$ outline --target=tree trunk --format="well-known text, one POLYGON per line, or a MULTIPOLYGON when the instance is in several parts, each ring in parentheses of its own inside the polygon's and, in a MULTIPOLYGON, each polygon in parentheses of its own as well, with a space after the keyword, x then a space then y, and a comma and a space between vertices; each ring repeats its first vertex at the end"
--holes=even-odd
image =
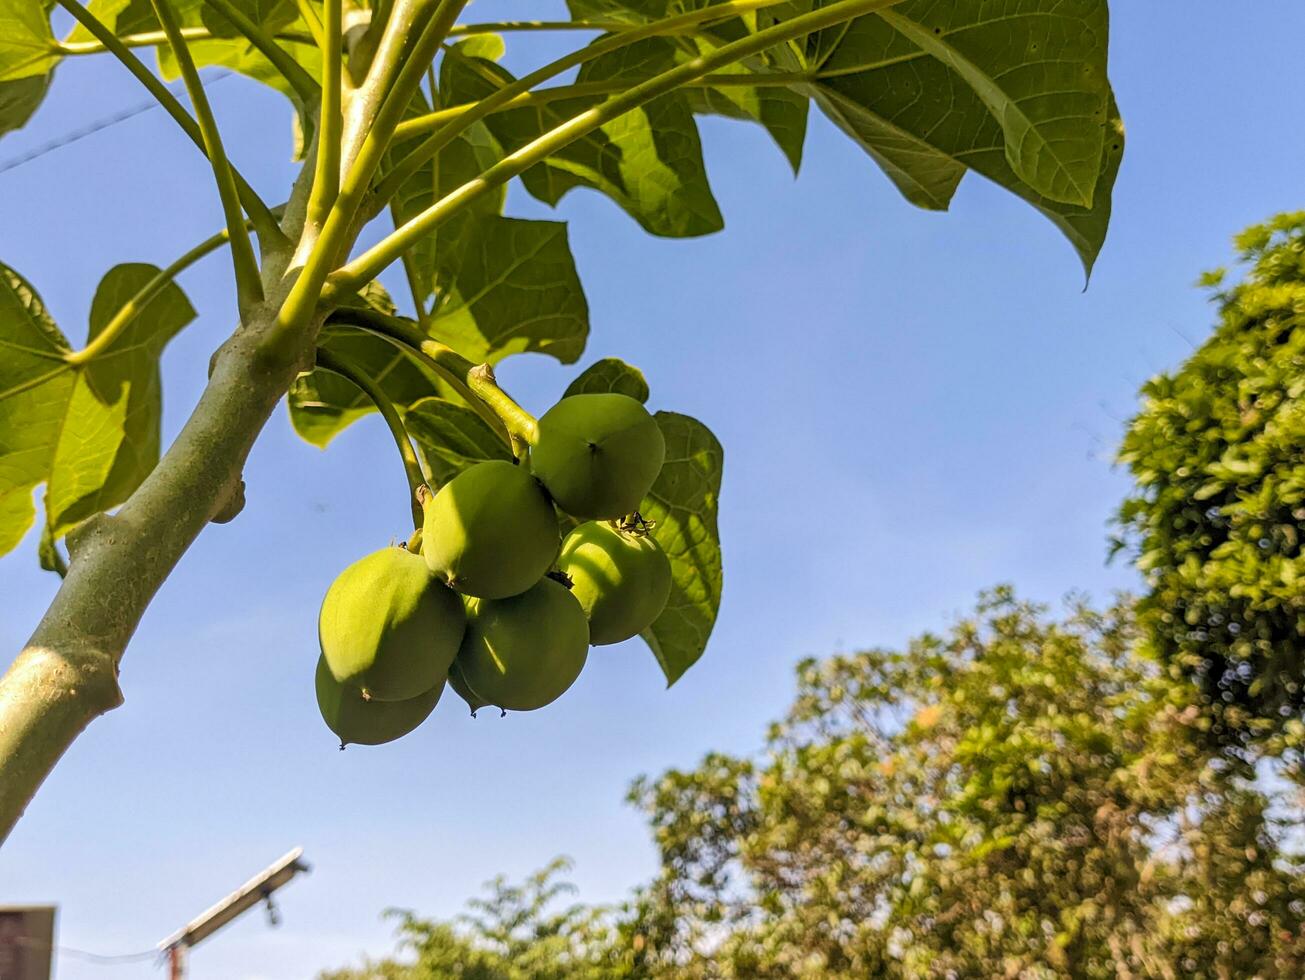
POLYGON ((47 775, 80 732, 97 716, 123 703, 117 680, 121 657, 149 602, 194 539, 237 490, 246 457, 267 420, 301 368, 301 362, 271 361, 259 349, 259 342, 275 321, 275 306, 269 300, 226 342, 214 358, 211 378, 188 422, 158 465, 116 514, 96 517, 69 536, 70 566, 66 579, 28 643, 0 681, 0 844, 4 841, 47 775))

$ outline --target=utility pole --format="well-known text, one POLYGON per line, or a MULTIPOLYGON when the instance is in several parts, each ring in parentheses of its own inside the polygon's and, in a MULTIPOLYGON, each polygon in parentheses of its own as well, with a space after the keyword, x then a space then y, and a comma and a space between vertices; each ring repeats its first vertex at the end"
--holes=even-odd
POLYGON ((187 955, 189 950, 253 907, 261 903, 266 905, 271 925, 280 923, 271 897, 274 892, 288 883, 298 874, 309 872, 309 866, 302 861, 302 848, 295 848, 185 926, 158 944, 159 949, 168 959, 170 980, 184 980, 187 955))

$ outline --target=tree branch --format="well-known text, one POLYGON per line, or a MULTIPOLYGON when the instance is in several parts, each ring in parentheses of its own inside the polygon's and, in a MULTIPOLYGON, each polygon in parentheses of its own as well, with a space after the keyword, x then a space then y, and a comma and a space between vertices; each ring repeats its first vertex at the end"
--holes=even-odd
POLYGON ((424 363, 455 387, 474 409, 486 419, 515 451, 519 443, 532 446, 538 437, 537 421, 498 386, 490 364, 477 365, 444 344, 426 335, 412 322, 403 318, 388 316, 377 311, 349 307, 339 310, 331 316, 330 322, 344 323, 364 329, 383 337, 424 363))
MULTIPOLYGON (((576 83, 524 92, 513 97, 492 111, 496 113, 526 107, 543 105, 566 99, 616 94, 629 87, 628 80, 613 80, 576 83)), ((788 87, 793 85, 808 84, 818 79, 820 75, 794 72, 760 73, 711 74, 687 83, 685 87, 788 87)), ((480 103, 470 102, 451 106, 405 120, 396 128, 395 139, 401 141, 438 129, 442 124, 459 117, 476 107, 480 103)))
POLYGON ((380 386, 349 360, 324 348, 319 348, 316 355, 316 367, 343 377, 364 393, 374 405, 389 429, 401 457, 410 492, 409 501, 415 529, 423 526, 423 512, 417 496, 421 485, 431 483, 430 476, 423 468, 398 411, 380 386))
POLYGON ((122 305, 106 325, 86 347, 68 354, 64 359, 66 363, 76 366, 88 363, 107 350, 148 304, 174 280, 179 273, 227 243, 229 239, 229 231, 224 229, 185 253, 168 266, 161 270, 122 305))
MULTIPOLYGON (((141 82, 202 152, 207 152, 201 128, 162 82, 101 22, 86 8, 75 0, 54 0, 83 26, 141 82)), ((275 218, 262 200, 238 172, 233 169, 232 173, 237 185, 242 206, 249 216, 265 250, 289 245, 275 218)))
POLYGON ((122 703, 117 681, 118 663, 149 602, 197 535, 221 509, 239 482, 246 455, 298 371, 298 364, 270 364, 258 351, 258 341, 273 323, 264 305, 226 342, 215 358, 212 376, 190 418, 161 461, 115 515, 93 518, 71 539, 70 571, 26 647, 0 681, 0 842, 7 836, 41 783, 74 739, 94 718, 122 703))
POLYGON ((314 245, 279 315, 280 332, 293 333, 310 317, 320 301, 323 284, 354 233, 354 220, 365 192, 397 126, 419 86, 424 72, 446 37, 448 30, 467 0, 441 0, 405 59, 346 176, 320 235, 314 245))
MULTIPOLYGON (((651 78, 555 127, 506 157, 474 179, 449 193, 328 278, 328 290, 349 291, 372 279, 418 241, 473 202, 564 147, 614 119, 686 83, 778 44, 823 28, 895 5, 903 0, 838 0, 830 5, 780 23, 684 63, 651 78)), ((455 128, 476 111, 471 110, 448 128, 455 128)), ((446 132, 440 129, 432 140, 446 132)))
POLYGON ((337 197, 340 179, 343 121, 341 100, 343 76, 342 33, 342 0, 325 0, 324 37, 321 100, 318 127, 316 164, 314 181, 308 209, 310 222, 320 225, 324 222, 337 197))
POLYGON ((444 125, 400 160, 376 187, 376 199, 387 201, 413 173, 474 123, 507 106, 513 99, 523 96, 536 86, 598 57, 651 37, 677 33, 711 22, 731 19, 746 13, 776 5, 787 0, 734 0, 705 7, 643 25, 631 26, 557 59, 505 86, 459 113, 453 121, 444 125))
POLYGON ((264 298, 259 269, 245 222, 234 177, 222 143, 220 133, 197 70, 171 6, 171 0, 150 0, 169 41, 195 111, 206 153, 210 161, 227 226, 237 289, 239 309, 242 317, 264 298))
POLYGON ((274 39, 229 0, 203 0, 212 7, 249 41, 282 75, 305 103, 311 105, 318 99, 320 92, 319 86, 303 67, 278 45, 274 39))

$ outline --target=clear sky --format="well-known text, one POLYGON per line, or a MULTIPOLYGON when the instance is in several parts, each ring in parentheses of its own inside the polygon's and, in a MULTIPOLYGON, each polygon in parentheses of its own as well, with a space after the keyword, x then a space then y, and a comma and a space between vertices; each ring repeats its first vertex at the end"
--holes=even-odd
MULTIPOLYGON (((318 717, 312 691, 317 603, 335 573, 405 530, 403 477, 379 421, 356 424, 324 454, 298 440, 279 411, 249 460, 247 508, 235 523, 207 531, 154 602, 122 665, 126 706, 92 724, 48 781, 0 855, 0 902, 58 902, 60 943, 105 954, 146 949, 292 846, 303 845, 314 872, 281 894, 284 925, 274 931, 255 913, 193 953, 195 980, 291 980, 391 948, 387 905, 448 916, 492 874, 524 875, 560 853, 572 856, 583 899, 615 900, 651 873, 655 860, 641 817, 622 802, 631 777, 693 763, 710 749, 750 752, 788 702, 797 658, 901 641, 965 612, 979 589, 1003 581, 1047 602, 1079 588, 1100 597, 1134 582, 1127 565, 1106 563, 1109 516, 1128 485, 1110 460, 1141 381, 1179 362, 1207 332, 1211 313, 1194 277, 1230 257, 1229 235, 1273 212, 1305 206, 1305 108, 1296 103, 1305 9, 1300 0, 1127 2, 1114 3, 1111 66, 1130 141, 1115 196, 1115 224, 1087 293, 1074 252, 1039 214, 979 178, 967 177, 949 215, 909 207, 868 159, 816 114, 798 181, 759 129, 713 120, 702 123, 706 154, 728 229, 697 241, 651 239, 605 198, 577 191, 562 205, 594 324, 586 359, 621 355, 647 372, 654 405, 700 416, 727 448, 721 515, 726 581, 721 618, 705 658, 670 692, 639 641, 595 651, 579 683, 557 704, 537 713, 470 719, 451 694, 418 733, 389 747, 340 751, 318 717)), ((221 223, 205 164, 157 110, 0 176, 0 257, 34 282, 68 335, 80 341, 94 284, 117 261, 168 262, 221 223)), ((226 257, 188 271, 181 282, 202 315, 166 352, 165 437, 176 432, 201 389, 208 357, 234 322, 226 257)), ((210 88, 233 154, 270 200, 289 180, 289 111, 280 98, 234 77, 210 88)), ((35 124, 0 143, 0 161, 141 100, 143 94, 112 60, 88 58, 63 67, 35 124)), ((32 536, 0 564, 0 662, 20 648, 58 584, 37 567, 32 536)), ((533 356, 510 359, 499 376, 531 411, 546 410, 578 369, 533 356)), ((59 980, 157 976, 153 965, 96 966, 62 956, 59 980)), ((545 16, 540 4, 475 2, 475 16, 545 16)), ((544 217, 549 211, 514 192, 509 213, 544 217)))

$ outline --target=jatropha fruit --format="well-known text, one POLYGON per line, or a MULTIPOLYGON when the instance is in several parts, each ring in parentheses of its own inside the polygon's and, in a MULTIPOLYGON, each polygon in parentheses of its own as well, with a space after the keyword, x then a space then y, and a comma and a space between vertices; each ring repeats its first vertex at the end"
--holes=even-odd
POLYGON ((377 745, 395 740, 415 730, 432 712, 444 689, 444 683, 442 679, 429 690, 413 698, 400 701, 366 700, 356 685, 338 682, 333 676, 323 656, 318 658, 315 686, 319 709, 329 728, 339 737, 341 750, 348 744, 377 745))
POLYGON ((433 577, 422 558, 401 547, 387 547, 366 556, 346 568, 329 587, 319 614, 319 641, 323 659, 336 682, 357 686, 366 700, 395 701, 416 697, 443 681, 461 642, 467 621, 460 597, 433 577))
POLYGON ((592 645, 614 644, 633 637, 651 625, 665 608, 672 584, 670 561, 641 522, 618 523, 593 521, 578 525, 564 541, 557 567, 572 581, 572 591, 588 618, 592 645))
POLYGON ((525 711, 541 708, 560 697, 578 677, 588 656, 589 630, 583 609, 567 587, 552 578, 543 578, 525 593, 504 599, 482 599, 469 602, 468 628, 455 664, 467 689, 479 700, 503 709, 525 711))
POLYGON ((531 452, 531 467, 562 511, 581 519, 617 519, 636 512, 662 468, 665 452, 664 438, 654 417, 633 397, 612 393, 578 394, 563 398, 538 420, 538 439, 531 452))
POLYGON ((429 715, 447 684, 469 706, 528 712, 550 704, 571 687, 586 664, 589 646, 618 643, 647 629, 664 610, 672 584, 671 565, 637 512, 663 465, 666 445, 656 421, 637 400, 617 394, 583 394, 564 398, 532 426, 513 432, 514 448, 529 446, 529 459, 484 461, 469 466, 434 493, 418 485, 422 526, 407 546, 381 549, 352 564, 330 585, 319 616, 320 657, 315 681, 322 717, 344 743, 381 744, 411 732, 429 715), (561 542, 559 510, 583 521, 561 542))
POLYGON ((457 476, 432 497, 424 497, 423 554, 434 575, 463 594, 483 598, 504 598, 524 592, 541 579, 557 556, 560 540, 556 515, 542 487, 525 468, 506 461, 479 462, 457 476))

